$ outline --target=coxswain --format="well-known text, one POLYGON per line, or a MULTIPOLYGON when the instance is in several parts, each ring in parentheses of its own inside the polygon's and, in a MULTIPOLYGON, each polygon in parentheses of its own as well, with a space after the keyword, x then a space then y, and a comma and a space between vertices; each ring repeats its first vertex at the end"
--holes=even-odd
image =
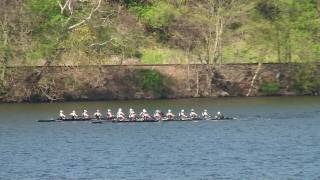
POLYGON ((108 109, 107 112, 106 116, 107 114, 107 119, 109 119, 109 120, 114 118, 114 117, 110 109, 108 109))
POLYGON ((82 114, 82 118, 84 119, 88 119, 89 117, 87 110, 84 110, 82 114))
POLYGON ((217 112, 216 117, 215 115, 215 119, 220 119, 218 120, 224 119, 224 115, 220 112, 217 112))
POLYGON ((132 108, 130 108, 129 111, 129 119, 132 121, 136 120, 137 115, 136 114, 132 108))
POLYGON ((160 110, 156 110, 154 114, 154 118, 157 120, 161 120, 162 116, 162 115, 160 110))
POLYGON ((71 114, 70 112, 70 115, 72 119, 75 119, 79 116, 77 115, 75 110, 73 110, 71 114))
POLYGON ((99 110, 98 108, 95 113, 93 115, 97 120, 101 119, 102 115, 99 110))
POLYGON ((150 120, 151 118, 152 117, 148 114, 146 109, 142 109, 144 110, 140 113, 140 117, 144 120, 150 120))
POLYGON ((205 119, 209 119, 211 116, 210 115, 207 111, 207 109, 205 109, 203 113, 202 111, 202 117, 205 119))
POLYGON ((179 114, 180 120, 184 120, 188 118, 186 114, 185 113, 185 112, 183 108, 179 114))
POLYGON ((193 120, 194 119, 198 117, 197 113, 193 110, 195 109, 191 109, 190 116, 193 120))
POLYGON ((125 115, 122 111, 122 108, 119 108, 117 114, 117 119, 121 121, 124 121, 125 119, 125 115))
POLYGON ((60 110, 59 117, 60 120, 62 120, 66 118, 66 116, 64 114, 63 110, 60 110))
POLYGON ((169 109, 166 115, 167 119, 169 120, 173 120, 175 116, 172 112, 171 109, 169 109))

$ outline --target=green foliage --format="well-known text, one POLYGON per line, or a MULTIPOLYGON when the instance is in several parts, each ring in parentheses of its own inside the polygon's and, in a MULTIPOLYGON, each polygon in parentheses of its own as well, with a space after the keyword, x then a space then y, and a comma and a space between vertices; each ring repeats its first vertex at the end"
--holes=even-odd
POLYGON ((142 69, 141 71, 140 69, 138 73, 141 78, 140 85, 143 90, 147 90, 157 92, 161 92, 164 86, 164 78, 158 71, 146 69, 142 69))
MULTIPOLYGON (((59 60, 64 61, 61 57, 70 57, 69 64, 79 64, 80 54, 86 57, 82 60, 99 61, 103 58, 105 63, 110 59, 121 59, 125 61, 128 58, 145 63, 178 63, 195 62, 192 58, 201 56, 202 63, 211 58, 222 63, 235 62, 303 62, 320 61, 320 23, 319 19, 320 15, 318 1, 312 0, 299 1, 295 0, 248 0, 226 1, 212 0, 208 1, 186 0, 119 0, 103 1, 97 11, 91 13, 97 6, 97 1, 73 1, 72 6, 72 14, 67 7, 62 14, 57 0, 30 0, 21 2, 17 0, 11 0, 17 2, 13 6, 3 7, 4 12, 9 7, 8 13, 0 13, 0 24, 7 24, 2 22, 5 18, 4 14, 8 14, 7 18, 9 30, 11 55, 16 59, 14 64, 37 65, 45 59, 59 60), (70 30, 70 26, 85 20, 82 24, 70 30), (221 37, 215 36, 221 26, 221 37), (11 12, 18 12, 16 16, 24 15, 24 17, 14 17, 15 13, 11 12)), ((0 47, 0 53, 3 57, 4 48, 0 47)))
POLYGON ((280 10, 275 4, 270 1, 266 0, 268 1, 261 1, 256 5, 256 9, 260 14, 262 17, 270 21, 271 21, 275 20, 278 16, 280 12, 280 10))
POLYGON ((161 28, 168 27, 172 22, 177 13, 174 8, 174 7, 167 3, 166 3, 159 1, 159 2, 153 5, 139 5, 135 4, 135 5, 130 7, 131 11, 135 12, 142 21, 152 28, 161 28))
POLYGON ((260 90, 261 92, 265 94, 271 95, 275 94, 280 90, 280 86, 279 83, 275 82, 265 82, 261 85, 260 90))
POLYGON ((298 62, 319 61, 319 43, 316 42, 319 36, 318 29, 320 28, 319 13, 313 0, 300 1, 282 0, 277 1, 267 0, 258 0, 254 11, 252 11, 252 20, 246 25, 248 34, 252 34, 248 42, 254 47, 262 50, 261 56, 267 56, 277 60, 279 62, 298 62))
POLYGON ((68 19, 65 15, 61 14, 60 9, 58 5, 56 0, 50 0, 46 1, 40 0, 32 0, 26 2, 26 7, 29 13, 30 18, 34 21, 32 32, 33 44, 29 51, 26 52, 27 59, 37 60, 42 58, 46 58, 51 55, 54 54, 59 43, 63 36, 66 36, 65 28, 67 23, 68 19))
POLYGON ((300 93, 307 94, 312 94, 316 92, 320 89, 320 73, 317 65, 311 64, 308 64, 304 65, 300 65, 297 70, 296 74, 293 78, 294 82, 293 87, 293 89, 300 93))

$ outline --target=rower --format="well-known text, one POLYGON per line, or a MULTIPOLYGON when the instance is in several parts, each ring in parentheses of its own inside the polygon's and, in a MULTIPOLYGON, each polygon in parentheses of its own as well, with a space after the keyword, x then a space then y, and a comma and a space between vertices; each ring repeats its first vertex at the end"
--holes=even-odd
POLYGON ((131 107, 129 110, 129 118, 131 121, 136 120, 136 116, 137 116, 133 109, 131 107))
POLYGON ((101 120, 102 115, 99 110, 98 108, 95 113, 93 115, 95 118, 99 120, 100 118, 101 120))
POLYGON ((125 115, 122 111, 122 108, 119 108, 117 114, 117 119, 119 119, 121 121, 125 120, 125 115))
POLYGON ((193 120, 194 119, 198 117, 198 114, 193 110, 195 109, 191 109, 190 116, 193 120))
POLYGON ((172 113, 171 109, 169 109, 166 115, 167 119, 170 120, 174 120, 172 119, 176 116, 172 113))
POLYGON ((202 111, 202 117, 205 119, 207 119, 211 117, 209 113, 208 114, 207 109, 205 109, 203 113, 202 111))
POLYGON ((215 119, 220 119, 218 120, 224 119, 224 115, 220 112, 217 112, 216 117, 215 115, 215 119))
POLYGON ((107 112, 106 116, 107 114, 107 119, 109 119, 109 120, 114 118, 114 117, 110 109, 108 109, 107 112))
POLYGON ((140 117, 144 120, 148 120, 151 119, 151 116, 148 114, 146 109, 142 109, 144 110, 140 113, 140 117))
POLYGON ((79 116, 77 115, 75 110, 73 110, 71 114, 70 112, 71 119, 75 119, 79 116))
POLYGON ((62 120, 66 118, 66 117, 63 112, 63 110, 60 110, 59 117, 60 120, 62 120))
POLYGON ((179 114, 180 119, 183 120, 187 119, 187 114, 186 116, 185 112, 183 108, 179 114))
POLYGON ((156 110, 154 116, 155 119, 157 120, 161 120, 162 116, 161 111, 160 110, 156 110))
POLYGON ((89 117, 88 112, 87 114, 87 110, 84 110, 82 114, 82 118, 84 119, 88 119, 89 117))

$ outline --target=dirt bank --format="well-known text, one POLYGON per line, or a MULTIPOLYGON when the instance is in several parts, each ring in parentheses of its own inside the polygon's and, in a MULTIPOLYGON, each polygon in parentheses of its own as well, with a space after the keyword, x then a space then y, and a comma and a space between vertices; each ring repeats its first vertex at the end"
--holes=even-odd
MULTIPOLYGON (((277 95, 294 95, 315 94, 319 94, 319 87, 314 88, 309 92, 302 91, 296 86, 297 82, 296 76, 297 72, 301 69, 301 65, 275 64, 262 64, 261 66, 257 64, 228 64, 226 65, 218 65, 214 67, 208 67, 204 65, 152 65, 108 66, 45 67, 15 67, 7 68, 4 84, 1 90, 1 102, 35 102, 58 101, 93 100, 135 99, 173 98, 194 97, 229 96, 254 96, 277 95)), ((316 76, 319 76, 319 65, 315 69, 316 76)))

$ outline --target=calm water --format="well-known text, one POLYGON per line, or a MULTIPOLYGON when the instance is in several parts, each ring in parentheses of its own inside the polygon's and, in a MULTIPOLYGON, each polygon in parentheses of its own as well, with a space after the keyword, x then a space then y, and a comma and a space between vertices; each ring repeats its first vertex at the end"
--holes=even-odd
POLYGON ((94 102, 41 104, 0 104, 0 179, 129 179, 320 179, 320 98, 312 97, 294 97, 286 98, 275 97, 271 98, 239 98, 142 101, 94 102), (79 111, 85 108, 92 112, 96 108, 105 109, 110 108, 115 111, 119 106, 126 110, 131 107, 139 111, 146 106, 150 111, 160 107, 163 111, 170 108, 176 112, 180 108, 188 109, 193 108, 199 111, 206 108, 212 113, 219 110, 230 116, 235 116, 240 119, 234 121, 204 122, 183 122, 114 124, 110 123, 94 124, 82 122, 48 123, 36 123, 37 119, 52 119, 60 108, 68 112, 74 109, 79 111))

